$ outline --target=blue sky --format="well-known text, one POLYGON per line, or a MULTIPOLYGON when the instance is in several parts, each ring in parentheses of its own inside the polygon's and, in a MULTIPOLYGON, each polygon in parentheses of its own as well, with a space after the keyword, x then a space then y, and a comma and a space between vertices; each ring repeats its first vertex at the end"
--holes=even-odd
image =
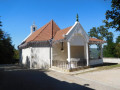
MULTIPOLYGON (((71 0, 0 0, 0 14, 3 26, 2 28, 5 32, 9 33, 12 38, 13 43, 15 46, 16 48, 21 42, 21 41, 29 35, 30 31, 30 27, 33 23, 34 20, 38 28, 39 28, 47 23, 52 19, 56 22, 56 24, 62 29, 71 26, 75 23, 76 19, 76 15, 78 12, 79 17, 79 21, 87 33, 88 32, 89 32, 92 27, 97 27, 105 24, 101 22, 105 19, 105 14, 106 10, 110 10, 111 8, 111 0, 71 0)), ((113 32, 115 37, 114 36, 114 40, 119 34, 118 32, 114 32, 114 30, 109 30, 113 32)))

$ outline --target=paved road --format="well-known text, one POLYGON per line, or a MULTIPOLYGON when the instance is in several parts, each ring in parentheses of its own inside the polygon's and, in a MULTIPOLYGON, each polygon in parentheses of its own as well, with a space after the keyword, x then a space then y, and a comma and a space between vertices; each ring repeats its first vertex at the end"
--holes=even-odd
MULTIPOLYGON (((63 73, 51 71, 46 73, 48 74, 46 75, 48 75, 62 81, 65 81, 71 83, 77 83, 79 85, 85 86, 95 90, 120 90, 120 88, 118 87, 114 87, 116 86, 111 85, 101 82, 95 80, 91 78, 86 77, 88 78, 86 78, 83 74, 76 75, 67 75, 63 73), (82 75, 82 77, 80 76, 82 75)), ((87 77, 87 72, 86 75, 87 77)), ((91 76, 94 77, 96 76, 91 76)), ((104 77, 103 75, 102 77, 104 77)), ((99 79, 101 79, 100 77, 99 79)), ((88 75, 89 77, 89 74, 88 75)))
POLYGON ((84 77, 80 77, 80 75, 69 75, 62 73, 54 71, 48 70, 50 71, 34 70, 28 70, 22 69, 16 66, 12 66, 12 65, 10 66, 0 66, 0 90, 49 90, 47 89, 52 90, 95 90, 120 90, 120 88, 118 88, 102 83, 98 82, 93 80, 94 81, 87 79, 89 78, 84 77))
MULTIPOLYGON (((49 73, 49 71, 35 70, 25 70, 25 69, 23 70, 17 67, 13 66, 5 66, 3 67, 4 66, 0 67, 0 90, 93 90, 88 87, 83 86, 75 83, 70 83, 65 81, 61 81, 52 77, 47 75, 46 73, 49 73)), ((59 72, 58 76, 60 74, 59 72)), ((54 73, 53 71, 52 73, 54 73)))
POLYGON ((80 74, 74 76, 76 76, 80 78, 83 78, 88 80, 91 81, 97 82, 105 85, 110 86, 117 88, 119 88, 119 90, 120 90, 120 67, 118 67, 116 68, 107 70, 103 70, 99 71, 91 72, 80 74))

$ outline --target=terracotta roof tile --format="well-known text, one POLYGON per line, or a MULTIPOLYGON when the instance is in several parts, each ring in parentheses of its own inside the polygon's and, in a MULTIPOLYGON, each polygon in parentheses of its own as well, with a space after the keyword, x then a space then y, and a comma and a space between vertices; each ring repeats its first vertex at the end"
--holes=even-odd
POLYGON ((64 35, 70 30, 72 26, 69 27, 58 31, 57 32, 54 38, 55 42, 57 40, 64 39, 64 35))
MULTIPOLYGON (((72 26, 69 27, 61 30, 60 29, 52 19, 50 22, 45 25, 34 32, 27 38, 25 42, 38 41, 46 41, 51 39, 52 37, 52 29, 53 31, 53 37, 54 41, 64 39, 64 35, 70 30, 72 26)), ((93 38, 89 38, 89 42, 95 41, 94 42, 100 41, 98 42, 107 42, 99 39, 93 38)))
POLYGON ((98 42, 96 41, 102 42, 106 42, 106 41, 94 38, 89 38, 89 41, 91 41, 98 42))
POLYGON ((36 41, 46 41, 51 39, 52 37, 52 29, 53 31, 53 38, 55 36, 56 32, 60 30, 60 29, 52 19, 51 21, 36 31, 31 34, 33 35, 31 35, 27 38, 25 42, 36 41))

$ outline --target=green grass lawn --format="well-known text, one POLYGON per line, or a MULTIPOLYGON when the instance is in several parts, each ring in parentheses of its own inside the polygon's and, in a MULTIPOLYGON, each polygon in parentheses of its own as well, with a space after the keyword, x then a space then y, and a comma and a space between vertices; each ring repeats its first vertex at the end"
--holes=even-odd
POLYGON ((103 66, 99 66, 98 65, 97 70, 106 70, 115 68, 120 67, 120 64, 115 64, 117 65, 113 65, 103 66))
MULTIPOLYGON (((92 68, 96 68, 95 70, 87 71, 90 72, 99 71, 104 70, 108 70, 116 68, 120 68, 120 64, 115 64, 105 63, 101 65, 96 66, 98 65, 92 67, 92 68)), ((85 71, 85 73, 86 73, 86 72, 85 71)))
POLYGON ((75 75, 82 74, 90 72, 92 72, 104 70, 108 70, 116 68, 120 68, 120 64, 116 64, 104 63, 104 64, 93 66, 90 68, 95 68, 97 69, 88 71, 75 74, 75 75))

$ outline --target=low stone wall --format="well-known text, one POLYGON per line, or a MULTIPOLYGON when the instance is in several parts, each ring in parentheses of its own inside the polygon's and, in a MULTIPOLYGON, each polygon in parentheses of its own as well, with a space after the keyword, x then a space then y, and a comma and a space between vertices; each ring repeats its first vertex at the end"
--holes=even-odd
POLYGON ((94 60, 90 60, 89 64, 92 65, 102 64, 103 62, 103 60, 101 59, 98 59, 94 60))
POLYGON ((114 63, 119 63, 120 65, 120 58, 103 58, 103 62, 114 63))
POLYGON ((89 66, 85 66, 76 68, 67 69, 54 66, 53 66, 49 69, 54 70, 55 70, 63 72, 72 72, 80 70, 82 70, 90 68, 89 66))

